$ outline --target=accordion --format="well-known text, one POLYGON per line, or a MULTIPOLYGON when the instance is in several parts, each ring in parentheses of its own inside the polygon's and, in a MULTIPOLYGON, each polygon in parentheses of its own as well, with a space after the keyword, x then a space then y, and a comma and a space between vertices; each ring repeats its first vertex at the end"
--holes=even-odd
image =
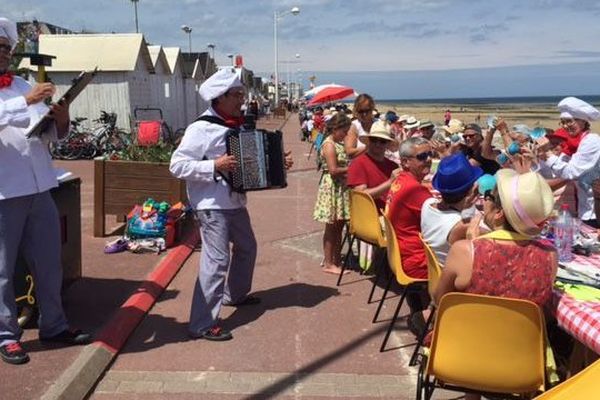
POLYGON ((227 153, 234 156, 239 165, 236 170, 228 174, 227 180, 233 191, 240 192, 282 188, 287 186, 284 151, 283 146, 282 131, 273 132, 260 129, 246 129, 236 130, 230 129, 226 135, 226 143, 227 153))

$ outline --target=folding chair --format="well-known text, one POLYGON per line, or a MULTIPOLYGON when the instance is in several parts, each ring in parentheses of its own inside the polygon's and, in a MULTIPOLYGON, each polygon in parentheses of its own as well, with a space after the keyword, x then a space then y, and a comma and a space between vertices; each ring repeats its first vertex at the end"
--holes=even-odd
MULTIPOLYGON (((352 190, 350 193, 350 218, 349 229, 347 233, 350 237, 348 250, 344 258, 341 271, 336 286, 340 285, 343 274, 347 267, 353 244, 357 239, 363 241, 379 248, 385 248, 387 243, 382 230, 379 220, 379 216, 376 205, 371 196, 366 193, 352 190)), ((379 276, 378 272, 369 297, 369 303, 371 302, 379 276)), ((380 260, 373 260, 376 267, 379 262, 375 263, 380 260)))
POLYGON ((598 398, 600 395, 600 359, 580 372, 559 385, 555 387, 535 398, 535 400, 584 400, 598 398))
MULTIPOLYGON (((442 269, 437 257, 427 242, 420 236, 421 241, 424 248, 427 259, 428 275, 428 290, 432 300, 434 297, 434 293, 437 287, 442 271, 442 269)), ((418 355, 419 350, 422 346, 424 340, 427 335, 435 314, 435 305, 433 300, 430 305, 430 313, 426 322, 425 330, 423 332, 418 338, 417 344, 410 359, 409 366, 416 366, 418 355)))
POLYGON ((385 233, 387 240, 387 257, 389 266, 392 274, 389 279, 382 297, 379 303, 373 322, 376 322, 381 309, 394 277, 398 284, 404 289, 396 308, 392 319, 389 325, 379 352, 384 352, 388 340, 408 291, 421 287, 427 283, 427 279, 412 278, 405 273, 403 269, 400 252, 394 228, 388 218, 384 216, 385 233))
POLYGON ((429 356, 420 366, 417 385, 417 400, 423 398, 430 399, 435 388, 476 393, 494 398, 501 394, 505 397, 512 398, 530 397, 545 389, 545 326, 542 311, 535 303, 523 300, 463 293, 448 293, 441 299, 437 313, 429 356))

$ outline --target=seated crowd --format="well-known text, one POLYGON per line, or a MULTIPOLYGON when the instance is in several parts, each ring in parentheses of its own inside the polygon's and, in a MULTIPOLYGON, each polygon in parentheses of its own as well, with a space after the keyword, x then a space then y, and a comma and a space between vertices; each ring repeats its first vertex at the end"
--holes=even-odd
POLYGON ((417 337, 424 333, 427 307, 430 301, 437 303, 445 293, 456 291, 529 300, 543 308, 549 305, 558 265, 557 253, 553 245, 539 236, 542 228, 555 211, 556 200, 570 181, 576 190, 576 217, 589 226, 598 228, 594 189, 600 189, 600 135, 590 134, 590 122, 600 119, 600 111, 580 99, 569 97, 558 103, 561 129, 543 129, 543 133, 521 124, 510 127, 501 119, 489 120, 487 129, 453 119, 438 129, 429 121, 420 122, 410 115, 397 116, 393 110, 379 116, 371 96, 363 94, 356 99, 352 112, 353 121, 345 112, 324 119, 327 138, 321 150, 324 167, 314 219, 327 223, 324 238, 325 272, 342 273, 339 263, 343 224, 349 219, 348 191, 363 191, 372 197, 380 213, 388 217, 395 231, 404 272, 411 277, 427 279, 427 262, 423 240, 433 249, 443 272, 432 300, 425 289, 406 295, 410 313, 408 327, 417 337), (338 183, 334 191, 330 188, 332 180, 338 183))

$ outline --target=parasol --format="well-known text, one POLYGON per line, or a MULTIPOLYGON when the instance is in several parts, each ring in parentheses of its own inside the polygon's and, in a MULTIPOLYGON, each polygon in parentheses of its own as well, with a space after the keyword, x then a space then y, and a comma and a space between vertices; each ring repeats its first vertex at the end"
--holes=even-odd
POLYGON ((315 94, 308 104, 311 106, 317 104, 329 102, 333 102, 339 100, 355 95, 354 89, 350 87, 344 86, 338 86, 334 87, 329 87, 322 90, 315 94))

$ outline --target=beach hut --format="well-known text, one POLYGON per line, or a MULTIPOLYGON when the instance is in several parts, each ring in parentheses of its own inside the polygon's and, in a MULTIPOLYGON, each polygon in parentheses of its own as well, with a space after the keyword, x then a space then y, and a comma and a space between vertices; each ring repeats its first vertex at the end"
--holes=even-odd
MULTIPOLYGON (((175 130, 184 127, 183 123, 178 116, 178 110, 183 107, 183 97, 179 93, 175 93, 172 75, 172 71, 163 48, 159 45, 148 46, 148 50, 153 64, 154 72, 151 78, 154 82, 151 86, 153 92, 152 96, 157 100, 158 106, 162 111, 163 119, 170 122, 168 126, 175 130)), ((154 112, 143 112, 138 114, 144 116, 144 119, 158 119, 158 114, 155 110, 154 112)))
MULTIPOLYGON (((39 36, 39 52, 55 56, 52 66, 46 68, 49 77, 57 87, 57 92, 59 96, 67 90, 73 80, 82 70, 92 70, 97 67, 99 72, 92 82, 72 104, 70 110, 72 118, 78 117, 97 118, 102 110, 118 113, 117 125, 122 128, 129 129, 133 120, 133 110, 137 107, 160 107, 162 99, 159 93, 164 90, 164 84, 158 89, 159 81, 153 77, 155 70, 146 42, 142 34, 88 34, 46 35, 39 36)), ((36 71, 36 66, 31 66, 28 59, 23 59, 20 67, 36 71)), ((170 115, 166 120, 169 126, 173 126, 170 115)))
MULTIPOLYGON (((183 60, 180 48, 176 47, 162 47, 171 72, 171 89, 172 97, 177 100, 178 106, 176 112, 177 126, 184 127, 184 128, 196 118, 196 115, 188 115, 186 111, 186 105, 188 102, 187 93, 185 89, 186 85, 186 79, 185 72, 183 68, 183 60)), ((191 92, 192 98, 188 100, 195 104, 197 101, 196 97, 200 97, 198 92, 191 92)))

